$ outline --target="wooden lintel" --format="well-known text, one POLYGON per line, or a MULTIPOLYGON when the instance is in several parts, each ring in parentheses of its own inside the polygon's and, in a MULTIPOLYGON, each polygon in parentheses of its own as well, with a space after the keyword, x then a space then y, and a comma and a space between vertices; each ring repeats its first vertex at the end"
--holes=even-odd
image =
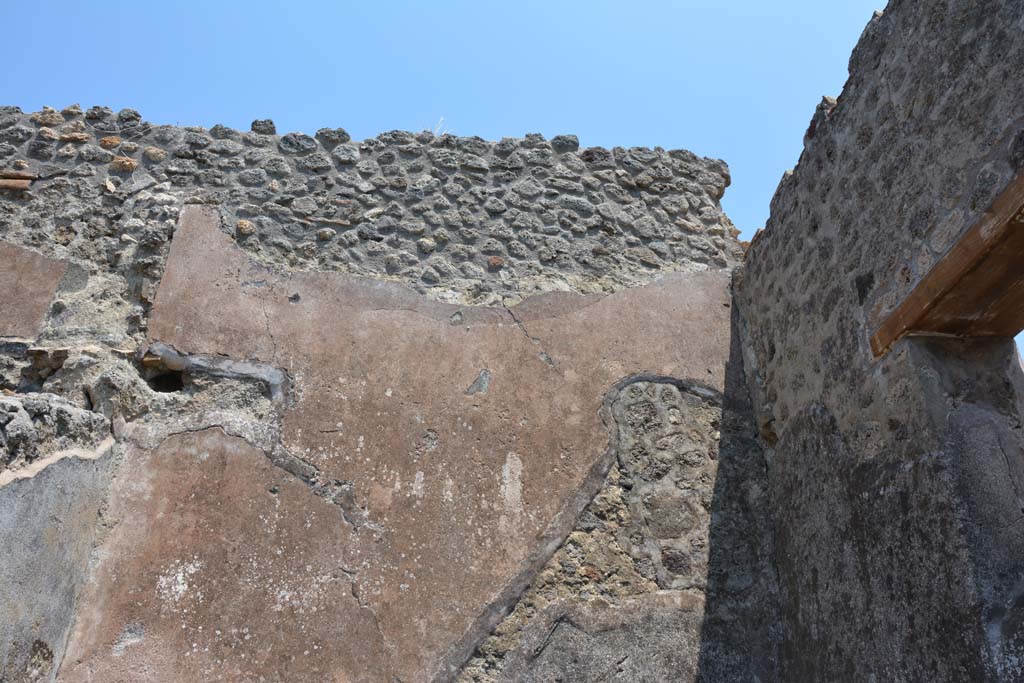
POLYGON ((1012 181, 982 216, 933 267, 877 329, 870 340, 875 357, 883 355, 902 336, 914 333, 952 335, 966 337, 1012 337, 1024 328, 1024 173, 1012 181))

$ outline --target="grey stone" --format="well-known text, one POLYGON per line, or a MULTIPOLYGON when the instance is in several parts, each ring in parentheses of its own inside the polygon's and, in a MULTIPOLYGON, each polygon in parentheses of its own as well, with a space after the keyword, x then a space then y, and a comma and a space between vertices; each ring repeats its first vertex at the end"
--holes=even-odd
POLYGON ((292 172, 292 168, 287 160, 281 157, 275 156, 268 159, 263 165, 266 172, 279 177, 288 175, 292 172))
POLYGON ((113 112, 110 108, 101 106, 93 106, 88 109, 85 114, 85 119, 92 121, 105 121, 113 117, 113 112))
POLYGON ((218 140, 231 140, 237 142, 241 140, 241 133, 238 131, 221 124, 216 124, 209 130, 211 137, 218 140))
POLYGON ((119 111, 117 115, 117 120, 119 125, 124 128, 128 128, 136 126, 141 122, 142 118, 139 112, 133 109, 126 108, 119 111))
POLYGON ((512 190, 524 197, 529 198, 535 197, 543 192, 543 186, 533 178, 528 178, 516 183, 512 186, 512 190))
POLYGON ((606 149, 599 147, 592 147, 583 150, 580 154, 580 159, 591 168, 613 168, 615 165, 614 155, 606 149))
POLYGON ((594 206, 590 202, 583 198, 571 196, 562 196, 559 201, 562 207, 563 207, 584 216, 588 216, 594 213, 594 206))
POLYGON ((269 119, 257 119, 252 122, 251 127, 252 132, 264 135, 276 135, 276 127, 273 121, 269 119))
POLYGON ((551 139, 551 144, 555 151, 562 153, 567 152, 575 152, 579 147, 579 141, 577 136, 573 135, 557 135, 551 139))
POLYGON ((294 200, 291 205, 292 210, 303 215, 308 215, 316 212, 318 208, 316 201, 309 197, 301 197, 294 200))
POLYGON ((373 159, 362 159, 356 163, 355 167, 357 172, 365 176, 371 176, 378 173, 380 169, 378 164, 373 159))
POLYGON ((499 214, 507 211, 507 205, 501 199, 491 196, 484 203, 484 208, 488 213, 495 214, 499 214))
POLYGON ((89 145, 84 145, 79 150, 79 156, 83 161, 97 163, 108 163, 115 157, 112 153, 97 146, 89 145))
POLYGON ((542 134, 538 133, 526 133, 522 141, 522 146, 526 148, 537 149, 546 149, 550 147, 550 145, 542 134))
POLYGON ((244 148, 241 144, 232 139, 218 139, 209 146, 209 150, 214 153, 225 156, 235 156, 241 153, 244 148))
POLYGON ((350 135, 342 128, 321 128, 316 133, 316 139, 327 148, 330 149, 339 144, 348 143, 351 139, 350 135))
POLYGON ((308 154, 316 150, 318 146, 316 140, 309 136, 301 133, 288 133, 280 138, 278 145, 282 152, 287 154, 298 155, 308 154))
POLYGON ((470 170, 480 172, 485 172, 489 170, 489 165, 486 160, 481 157, 474 154, 465 154, 462 158, 462 166, 470 170))
POLYGON ((317 151, 298 159, 297 166, 301 169, 312 172, 322 172, 332 167, 331 163, 327 155, 322 152, 317 151))
POLYGON ((207 136, 198 132, 190 131, 186 131, 182 139, 184 143, 193 148, 206 148, 212 143, 211 139, 207 136))
POLYGON ((348 165, 355 164, 359 158, 359 151, 357 145, 341 144, 332 150, 331 155, 335 162, 341 165, 348 165))
POLYGON ((22 125, 14 125, 0 130, 0 142, 3 142, 15 145, 20 145, 33 137, 34 132, 32 128, 22 125))

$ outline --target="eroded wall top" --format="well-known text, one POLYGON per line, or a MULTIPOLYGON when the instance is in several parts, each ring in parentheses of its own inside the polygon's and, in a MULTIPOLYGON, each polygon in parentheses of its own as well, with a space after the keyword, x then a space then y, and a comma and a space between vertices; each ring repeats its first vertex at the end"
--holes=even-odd
POLYGON ((393 131, 357 143, 342 129, 320 129, 314 137, 300 133, 279 134, 270 120, 255 121, 247 133, 217 125, 210 129, 149 124, 134 111, 70 107, 60 111, 48 109, 28 115, 13 107, 0 108, 0 167, 37 173, 30 202, 0 201, 0 237, 32 245, 46 252, 112 260, 134 244, 145 246, 168 237, 174 223, 149 225, 149 218, 164 220, 180 201, 221 205, 225 228, 258 260, 290 268, 345 271, 403 281, 416 289, 452 302, 489 303, 547 290, 609 291, 650 281, 660 271, 718 269, 733 266, 741 254, 732 225, 718 203, 730 179, 726 164, 681 150, 580 148, 576 136, 506 138, 494 144, 478 138, 393 131))

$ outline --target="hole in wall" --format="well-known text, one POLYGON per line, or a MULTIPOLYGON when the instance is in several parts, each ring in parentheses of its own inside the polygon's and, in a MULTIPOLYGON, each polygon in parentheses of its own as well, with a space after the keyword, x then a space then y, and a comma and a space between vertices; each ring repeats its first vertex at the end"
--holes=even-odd
POLYGON ((185 363, 174 362, 170 363, 164 358, 156 354, 152 354, 147 350, 141 358, 137 357, 134 364, 139 375, 153 391, 160 393, 175 393, 184 390, 187 378, 185 363))
POLYGON ((146 379, 147 384, 156 392, 165 393, 171 393, 181 391, 184 387, 183 371, 171 370, 166 370, 146 379))

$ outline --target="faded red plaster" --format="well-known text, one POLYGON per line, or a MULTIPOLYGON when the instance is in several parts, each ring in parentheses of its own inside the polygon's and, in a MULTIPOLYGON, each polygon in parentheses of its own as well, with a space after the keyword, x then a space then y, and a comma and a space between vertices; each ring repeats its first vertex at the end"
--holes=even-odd
MULTIPOLYGON (((255 263, 219 229, 216 211, 190 206, 176 234, 149 328, 151 338, 191 353, 220 354, 263 361, 286 368, 296 380, 299 400, 286 411, 284 445, 331 477, 354 482, 356 503, 366 511, 367 522, 344 539, 344 559, 356 570, 356 592, 377 617, 399 679, 408 682, 442 678, 466 657, 509 597, 550 554, 571 527, 580 508, 598 487, 610 435, 600 415, 603 399, 615 383, 634 374, 649 373, 699 381, 721 391, 729 342, 728 274, 722 273, 670 274, 650 285, 607 295, 550 294, 530 298, 511 309, 462 307, 435 302, 397 284, 338 274, 276 272, 255 263), (491 377, 487 392, 465 393, 485 368, 491 377)), ((275 621, 281 637, 300 650, 304 639, 291 622, 275 621)), ((119 616, 99 614, 94 628, 109 633, 122 628, 119 616)), ((360 613, 340 611, 322 616, 339 628, 360 613)), ((177 551, 154 544, 151 553, 170 562, 177 551)), ((309 532, 308 543, 323 543, 322 532, 309 532)))
POLYGON ((305 485, 273 466, 256 448, 215 428, 171 437, 153 451, 131 447, 114 482, 105 519, 113 525, 102 546, 84 595, 58 681, 66 682, 137 683, 141 681, 389 681, 390 661, 370 611, 360 608, 345 570, 350 535, 335 506, 311 493, 305 485))
POLYGON ((49 258, 35 252, 0 240, 0 336, 34 341, 41 331, 45 316, 67 267, 67 261, 49 258))

